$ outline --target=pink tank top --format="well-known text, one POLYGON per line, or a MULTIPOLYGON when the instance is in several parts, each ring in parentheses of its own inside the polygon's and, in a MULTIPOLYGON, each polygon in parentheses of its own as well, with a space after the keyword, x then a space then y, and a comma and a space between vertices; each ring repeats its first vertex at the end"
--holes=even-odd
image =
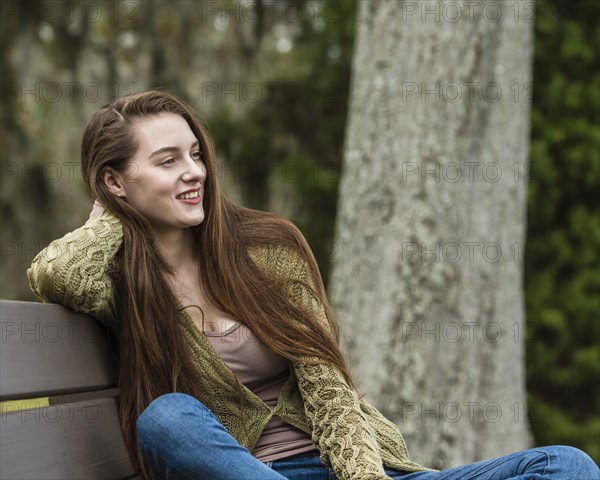
MULTIPOLYGON (((266 348, 247 326, 239 323, 227 329, 219 332, 204 332, 207 338, 221 358, 235 374, 240 381, 266 404, 271 407, 276 407, 281 388, 289 376, 290 365, 287 359, 266 348)), ((274 415, 267 424, 258 441, 253 453, 256 458, 263 462, 271 461, 317 449, 309 435, 274 415)))

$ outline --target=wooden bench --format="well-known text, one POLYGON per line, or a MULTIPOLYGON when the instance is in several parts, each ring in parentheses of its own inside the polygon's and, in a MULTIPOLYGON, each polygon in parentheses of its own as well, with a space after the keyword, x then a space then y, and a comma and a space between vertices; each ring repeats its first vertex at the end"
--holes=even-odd
POLYGON ((0 329, 1 333, 0 354, 0 478, 4 480, 67 479, 110 480, 139 479, 127 453, 118 422, 118 394, 114 356, 116 342, 101 323, 88 315, 77 313, 59 305, 1 300, 0 305, 0 329))

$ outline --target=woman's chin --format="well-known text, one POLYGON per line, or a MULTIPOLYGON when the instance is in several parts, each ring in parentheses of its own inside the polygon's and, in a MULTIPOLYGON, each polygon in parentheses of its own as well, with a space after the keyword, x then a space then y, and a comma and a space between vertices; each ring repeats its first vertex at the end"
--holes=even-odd
POLYGON ((204 220, 204 215, 191 219, 188 219, 186 222, 188 228, 190 227, 194 227, 200 225, 204 220))
POLYGON ((199 215, 184 217, 180 217, 176 219, 170 217, 169 221, 165 221, 165 218, 161 221, 156 221, 156 219, 150 221, 153 228, 157 231, 167 231, 181 229, 185 229, 195 227, 203 223, 204 219, 204 214, 199 215))

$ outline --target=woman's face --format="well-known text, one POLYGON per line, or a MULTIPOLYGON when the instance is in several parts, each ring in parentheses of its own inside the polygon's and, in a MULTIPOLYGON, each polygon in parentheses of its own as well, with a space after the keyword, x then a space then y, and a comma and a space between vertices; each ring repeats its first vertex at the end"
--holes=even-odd
POLYGON ((203 208, 204 184, 207 174, 207 169, 201 159, 199 142, 187 123, 181 116, 171 113, 163 113, 136 121, 134 127, 138 143, 138 149, 121 175, 123 198, 148 219, 155 231, 160 232, 186 228, 198 225, 204 220, 205 213, 203 208))

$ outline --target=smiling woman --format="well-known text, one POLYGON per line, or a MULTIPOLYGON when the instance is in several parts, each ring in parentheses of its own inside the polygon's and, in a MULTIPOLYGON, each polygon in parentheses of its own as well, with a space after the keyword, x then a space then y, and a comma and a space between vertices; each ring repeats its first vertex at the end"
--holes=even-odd
POLYGON ((409 471, 429 470, 409 460, 399 429, 359 397, 338 343, 338 326, 328 302, 314 255, 301 232, 291 221, 279 216, 234 205, 221 191, 217 181, 214 146, 199 118, 181 100, 157 90, 119 98, 95 113, 84 130, 81 152, 82 175, 95 203, 86 225, 53 242, 35 258, 28 272, 31 288, 42 298, 92 315, 110 327, 119 340, 120 423, 129 453, 143 478, 243 478, 282 479, 274 462, 295 459, 300 475, 309 456, 319 456, 319 476, 387 478, 382 465, 409 471))
POLYGON ((142 478, 191 479, 361 479, 416 478, 420 480, 472 478, 496 468, 527 469, 528 473, 551 472, 542 479, 565 478, 566 469, 585 479, 597 474, 597 468, 581 451, 560 447, 523 452, 482 465, 474 464, 459 471, 438 472, 411 461, 400 429, 359 395, 339 346, 339 327, 332 312, 313 253, 297 226, 283 217, 238 206, 225 197, 218 186, 213 144, 201 122, 183 102, 165 92, 151 91, 117 99, 94 114, 84 132, 81 150, 82 175, 95 202, 87 224, 54 241, 37 255, 27 273, 32 290, 42 298, 94 316, 110 328, 118 339, 119 421, 127 449, 142 478))
POLYGON ((199 141, 183 117, 173 113, 162 113, 151 117, 138 120, 132 123, 139 148, 128 162, 124 174, 108 166, 104 172, 103 179, 112 193, 125 198, 128 203, 148 219, 156 236, 176 232, 182 236, 185 228, 196 226, 204 220, 204 211, 201 204, 201 189, 206 179, 207 169, 203 162, 199 141))

